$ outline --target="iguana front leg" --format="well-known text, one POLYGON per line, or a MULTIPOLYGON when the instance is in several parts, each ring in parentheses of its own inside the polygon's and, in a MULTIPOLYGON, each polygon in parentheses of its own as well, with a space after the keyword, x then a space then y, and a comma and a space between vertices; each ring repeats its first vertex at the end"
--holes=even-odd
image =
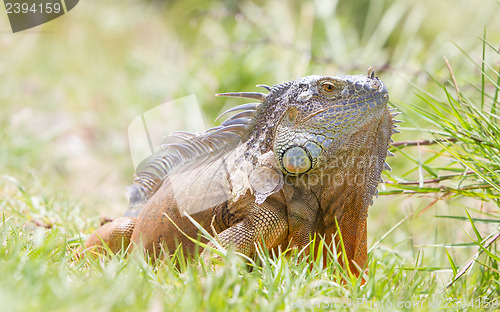
POLYGON ((105 249, 103 243, 109 248, 109 250, 115 254, 128 247, 130 243, 131 236, 135 227, 136 222, 136 218, 126 217, 121 217, 113 221, 105 224, 98 229, 86 240, 85 245, 86 249, 100 253, 104 253, 105 249))
MULTIPOLYGON (((286 212, 286 206, 275 200, 269 198, 263 204, 257 204, 253 203, 248 215, 244 220, 219 233, 217 237, 223 247, 233 246, 237 252, 250 256, 254 254, 256 243, 264 243, 266 248, 270 249, 275 247, 282 243, 286 238, 288 234, 288 222, 286 212)), ((203 256, 206 257, 210 251, 206 250, 203 256)), ((208 245, 213 247, 213 243, 208 245)))

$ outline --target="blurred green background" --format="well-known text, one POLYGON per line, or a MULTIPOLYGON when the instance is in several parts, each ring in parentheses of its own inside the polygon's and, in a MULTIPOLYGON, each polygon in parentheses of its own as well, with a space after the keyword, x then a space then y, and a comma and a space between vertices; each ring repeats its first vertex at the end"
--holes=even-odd
MULTIPOLYGON (((443 57, 448 59, 457 77, 466 82, 479 76, 479 71, 467 57, 480 64, 482 55, 482 35, 486 31, 486 40, 496 45, 500 42, 500 7, 497 1, 473 0, 289 1, 146 1, 124 0, 120 1, 81 1, 69 14, 36 28, 12 35, 3 7, 0 8, 0 172, 0 195, 4 200, 3 208, 21 223, 40 219, 42 223, 65 226, 75 232, 89 233, 101 216, 116 218, 127 208, 126 186, 131 183, 134 171, 128 145, 127 126, 138 115, 167 101, 192 94, 196 95, 208 127, 222 110, 243 101, 214 98, 214 93, 232 91, 255 91, 257 83, 271 85, 312 74, 325 75, 364 74, 371 65, 389 88, 392 105, 402 110, 406 131, 393 137, 397 140, 417 140, 432 137, 415 129, 429 125, 399 103, 419 104, 421 100, 415 95, 417 87, 441 98, 442 92, 426 74, 431 73, 439 81, 446 82, 450 76, 443 57), (19 191, 13 177, 36 205, 23 205, 18 201, 19 191)), ((390 236, 385 243, 410 259, 421 249, 431 259, 444 259, 444 252, 418 246, 468 240, 462 228, 468 229, 467 224, 434 218, 434 214, 463 213, 463 207, 484 208, 482 202, 473 200, 444 200, 419 216, 414 216, 390 236)), ((369 212, 369 245, 411 212, 433 203, 438 195, 392 195, 379 198, 369 212)), ((396 171, 410 166, 402 156, 388 161, 396 171)), ((489 49, 486 57, 494 63, 500 58, 489 49)), ((458 263, 470 257, 470 251, 457 256, 458 263)))

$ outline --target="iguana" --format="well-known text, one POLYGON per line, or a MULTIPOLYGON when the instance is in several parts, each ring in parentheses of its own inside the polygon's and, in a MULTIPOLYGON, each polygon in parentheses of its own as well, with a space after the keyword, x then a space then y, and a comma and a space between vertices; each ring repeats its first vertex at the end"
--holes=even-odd
POLYGON ((350 268, 357 273, 356 265, 362 268, 365 264, 367 255, 367 211, 377 190, 382 170, 390 168, 385 161, 392 134, 397 132, 394 108, 389 110, 387 88, 370 67, 367 75, 333 77, 313 75, 273 86, 257 85, 266 89, 268 93, 244 92, 216 94, 220 96, 249 98, 257 101, 229 109, 221 115, 238 112, 218 126, 201 133, 178 132, 172 133, 182 142, 168 145, 137 171, 133 184, 129 188, 130 209, 124 216, 101 227, 86 241, 86 248, 102 246, 104 241, 114 253, 122 247, 142 243, 148 253, 156 257, 164 250, 173 251, 180 243, 185 253, 192 254, 198 249, 187 236, 205 241, 199 234, 199 230, 186 214, 210 232, 214 229, 222 245, 231 245, 239 252, 250 256, 256 251, 256 243, 264 242, 267 249, 306 246, 314 234, 320 234, 329 243, 338 243, 337 229, 340 229, 350 268))

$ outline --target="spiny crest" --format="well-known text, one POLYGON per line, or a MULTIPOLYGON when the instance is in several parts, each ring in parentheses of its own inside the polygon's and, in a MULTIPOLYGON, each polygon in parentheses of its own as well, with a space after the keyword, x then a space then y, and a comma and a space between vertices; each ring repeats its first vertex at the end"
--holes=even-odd
POLYGON ((282 115, 285 111, 287 107, 287 102, 282 100, 281 98, 286 95, 289 90, 296 82, 294 81, 288 81, 270 87, 266 85, 258 85, 258 87, 262 87, 270 91, 267 95, 266 100, 263 105, 262 110, 255 122, 252 135, 247 142, 245 156, 253 162, 260 156, 270 151, 272 147, 272 142, 274 130, 282 115))
MULTIPOLYGON (((293 81, 288 81, 274 86, 269 89, 268 90, 272 93, 277 93, 280 95, 281 91, 287 88, 288 88, 296 82, 293 81)), ((267 86, 266 86, 266 87, 270 88, 267 86)), ((261 86, 263 85, 258 85, 261 86)))
MULTIPOLYGON (((399 126, 396 124, 404 122, 402 121, 404 120, 397 120, 393 118, 401 114, 403 112, 400 112, 396 111, 396 108, 389 108, 390 116, 391 116, 393 125, 392 126, 392 134, 402 133, 401 132, 401 131, 395 129, 399 126)), ((385 161, 383 170, 390 171, 392 171, 392 169, 385 161)), ((387 150, 387 152, 386 156, 389 157, 395 157, 396 155, 389 150, 387 150)), ((391 137, 389 144, 393 143, 394 141, 391 137)))
MULTIPOLYGON (((392 134, 395 134, 400 133, 402 132, 395 129, 399 126, 397 124, 405 121, 401 120, 397 120, 393 118, 402 113, 401 112, 397 112, 395 108, 389 108, 390 116, 391 116, 393 125, 392 126, 392 134)), ((388 163, 384 161, 383 170, 388 171, 392 171, 392 169, 388 163)), ((386 153, 387 158, 388 157, 394 157, 397 156, 388 149, 386 153)), ((377 197, 379 196, 378 190, 376 190, 374 196, 377 197)), ((385 183, 385 182, 381 176, 380 179, 380 183, 385 183)), ((389 144, 389 145, 395 141, 391 137, 389 144)), ((373 200, 372 199, 371 205, 373 204, 373 200)))
MULTIPOLYGON (((390 116, 392 120, 393 127, 391 135, 402 132, 394 129, 398 127, 397 123, 400 123, 404 121, 400 120, 397 120, 393 118, 402 113, 400 112, 396 112, 396 108, 389 108, 390 116)), ((368 70, 368 77, 372 77, 371 78, 375 77, 375 72, 374 70, 371 66, 368 70)), ((392 171, 392 169, 388 163, 384 161, 383 170, 390 171, 392 171)), ((386 157, 394 157, 397 156, 388 149, 386 153, 386 157)), ((379 193, 377 189, 374 194, 374 196, 378 198, 379 193)), ((395 141, 391 138, 390 137, 389 145, 395 141)), ((380 179, 380 183, 385 183, 385 182, 381 176, 380 179)), ((373 200, 372 200, 370 205, 373 205, 373 200)))
POLYGON ((160 151, 150 156, 143 162, 144 166, 139 166, 133 184, 128 188, 130 208, 126 215, 130 216, 137 215, 144 203, 159 189, 166 177, 185 165, 196 162, 200 164, 215 158, 233 149, 248 138, 253 129, 255 122, 265 103, 267 98, 291 83, 287 82, 276 86, 258 85, 271 92, 267 94, 255 92, 236 92, 216 94, 216 96, 237 97, 253 99, 260 102, 243 104, 229 109, 218 116, 216 120, 229 113, 236 113, 228 118, 219 126, 211 128, 202 133, 194 133, 182 131, 175 132, 169 135, 179 139, 183 142, 163 145, 160 151))

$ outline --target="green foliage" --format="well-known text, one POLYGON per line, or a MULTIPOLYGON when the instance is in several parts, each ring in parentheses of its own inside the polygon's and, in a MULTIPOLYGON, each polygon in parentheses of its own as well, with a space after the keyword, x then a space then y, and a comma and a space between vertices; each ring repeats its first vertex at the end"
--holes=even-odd
MULTIPOLYGON (((500 88, 500 67, 489 65, 485 58, 487 49, 498 55, 499 51, 483 38, 483 50, 481 64, 475 64, 480 76, 475 85, 469 82, 467 91, 462 91, 447 59, 444 59, 450 72, 450 82, 441 83, 433 79, 443 92, 445 100, 440 99, 434 95, 421 89, 418 95, 421 100, 420 105, 411 104, 405 105, 416 112, 433 126, 426 129, 415 129, 430 132, 435 136, 435 140, 401 143, 396 143, 399 152, 417 165, 399 177, 390 176, 390 186, 401 191, 389 190, 385 194, 406 193, 441 193, 440 198, 467 197, 492 205, 492 209, 486 215, 490 218, 473 218, 466 209, 466 217, 455 215, 437 217, 468 221, 475 235, 475 239, 468 235, 472 243, 461 246, 476 247, 477 253, 458 271, 454 260, 446 249, 446 252, 454 277, 446 286, 448 288, 471 269, 472 265, 476 262, 483 266, 483 273, 495 279, 499 277, 498 266, 499 257, 496 253, 496 241, 500 236, 500 230, 498 226, 484 240, 475 223, 485 223, 496 224, 500 223, 499 199, 500 183, 500 163, 498 158, 500 151, 498 139, 500 135, 500 126, 499 117, 496 113, 500 88), (419 144, 426 145, 439 145, 438 149, 427 151, 428 157, 425 161, 420 160, 424 157, 419 153, 417 159, 401 150, 419 144), (403 178, 418 170, 418 180, 410 181, 403 178), (476 260, 483 252, 487 255, 484 263, 476 260)), ((462 51, 470 61, 475 62, 466 52, 462 51)), ((494 287, 497 288, 496 282, 489 287, 494 287)))

